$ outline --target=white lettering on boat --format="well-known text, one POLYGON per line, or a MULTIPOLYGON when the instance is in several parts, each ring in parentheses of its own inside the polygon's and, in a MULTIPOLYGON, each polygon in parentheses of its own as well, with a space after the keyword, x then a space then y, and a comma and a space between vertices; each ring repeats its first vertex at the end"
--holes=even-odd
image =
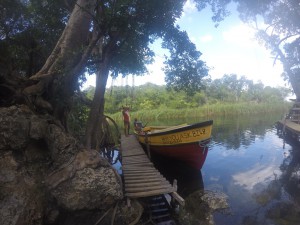
POLYGON ((202 129, 197 129, 190 131, 185 132, 178 134, 168 135, 161 138, 162 142, 165 144, 175 144, 184 142, 185 140, 201 136, 206 134, 206 129, 204 128, 200 128, 202 129))

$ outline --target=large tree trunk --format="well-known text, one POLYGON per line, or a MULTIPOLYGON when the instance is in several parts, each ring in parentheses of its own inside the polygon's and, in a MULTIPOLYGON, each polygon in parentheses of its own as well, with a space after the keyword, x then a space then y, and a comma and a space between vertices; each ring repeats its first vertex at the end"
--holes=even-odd
POLYGON ((100 122, 101 122, 104 115, 104 98, 107 81, 109 72, 109 63, 108 61, 109 57, 105 57, 103 61, 99 66, 99 70, 96 74, 96 85, 95 92, 88 120, 87 125, 85 140, 85 147, 88 149, 92 149, 90 148, 96 149, 97 147, 97 143, 96 139, 100 128, 100 122))
POLYGON ((278 47, 276 50, 276 51, 278 54, 283 65, 285 71, 288 77, 288 79, 291 85, 296 96, 296 100, 299 101, 300 101, 300 78, 298 73, 294 73, 291 69, 293 67, 286 58, 286 57, 283 53, 278 47))
POLYGON ((290 73, 288 74, 290 83, 291 83, 291 85, 296 96, 296 99, 299 103, 300 101, 300 79, 299 74, 295 74, 290 71, 289 71, 290 73))
MULTIPOLYGON (((35 107, 45 109, 52 112, 56 118, 61 119, 64 117, 64 110, 69 103, 69 100, 75 89, 78 76, 83 71, 84 65, 93 47, 87 48, 89 30, 91 26, 92 17, 94 13, 95 4, 96 0, 77 0, 69 20, 57 44, 41 70, 29 79, 37 80, 37 84, 25 88, 23 92, 35 107)), ((95 39, 93 44, 96 44, 95 39)))

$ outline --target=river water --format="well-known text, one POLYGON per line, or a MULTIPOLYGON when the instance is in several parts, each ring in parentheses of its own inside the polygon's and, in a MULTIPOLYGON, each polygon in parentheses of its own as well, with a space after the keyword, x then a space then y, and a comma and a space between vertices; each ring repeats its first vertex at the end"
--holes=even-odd
MULTIPOLYGON (((277 225, 300 225, 300 145, 289 140, 285 140, 277 134, 275 124, 282 116, 277 114, 273 115, 261 115, 241 117, 219 118, 208 118, 214 120, 212 136, 206 161, 201 171, 186 171, 177 166, 176 168, 171 168, 171 173, 165 173, 170 180, 175 179, 179 180, 178 185, 178 191, 184 198, 198 189, 224 193, 227 197, 227 201, 229 205, 229 209, 218 211, 213 213, 213 217, 216 225, 256 225, 260 224, 265 225, 272 224, 277 225)), ((174 125, 184 122, 191 123, 203 121, 203 119, 193 119, 185 121, 169 121, 169 125, 174 125)), ((153 121, 151 125, 165 124, 165 121, 153 121)), ((169 168, 168 163, 164 163, 160 166, 162 170, 169 168)))

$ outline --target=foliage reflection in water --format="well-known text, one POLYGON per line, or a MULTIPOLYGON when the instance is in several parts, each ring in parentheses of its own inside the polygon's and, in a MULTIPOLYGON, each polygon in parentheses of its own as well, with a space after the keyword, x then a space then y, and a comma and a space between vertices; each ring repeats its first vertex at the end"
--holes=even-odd
MULTIPOLYGON (((183 174, 179 168, 173 169, 173 173, 166 175, 179 180, 178 185, 179 191, 184 197, 195 188, 195 184, 203 181, 204 189, 214 191, 225 193, 228 197, 230 212, 226 214, 218 212, 214 213, 214 220, 216 225, 235 224, 247 225, 250 224, 283 224, 292 225, 300 224, 300 145, 295 143, 289 142, 284 143, 282 138, 278 136, 274 124, 280 119, 280 115, 265 115, 267 116, 242 117, 214 119, 213 133, 208 156, 200 174, 201 177, 194 176, 195 173, 190 171, 184 171, 187 175, 183 174), (183 190, 187 190, 185 194, 183 190)), ((187 121, 173 121, 173 125, 183 122, 193 123, 195 120, 187 121)), ((168 163, 164 163, 161 169, 168 167, 168 163)), ((157 120, 155 125, 160 124, 157 120)))

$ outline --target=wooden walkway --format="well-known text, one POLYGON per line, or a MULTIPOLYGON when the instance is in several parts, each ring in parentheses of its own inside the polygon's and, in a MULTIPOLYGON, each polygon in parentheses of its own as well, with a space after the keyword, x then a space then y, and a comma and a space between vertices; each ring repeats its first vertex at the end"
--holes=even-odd
POLYGON ((134 135, 126 137, 122 134, 121 140, 122 162, 122 168, 124 177, 125 187, 125 195, 129 198, 135 198, 146 197, 169 193, 178 197, 176 191, 177 188, 176 185, 172 186, 160 173, 154 166, 147 156, 139 143, 134 135))
POLYGON ((279 125, 280 123, 282 127, 284 129, 286 129, 295 134, 300 135, 300 124, 298 124, 289 120, 290 119, 288 119, 284 120, 278 121, 279 125))

